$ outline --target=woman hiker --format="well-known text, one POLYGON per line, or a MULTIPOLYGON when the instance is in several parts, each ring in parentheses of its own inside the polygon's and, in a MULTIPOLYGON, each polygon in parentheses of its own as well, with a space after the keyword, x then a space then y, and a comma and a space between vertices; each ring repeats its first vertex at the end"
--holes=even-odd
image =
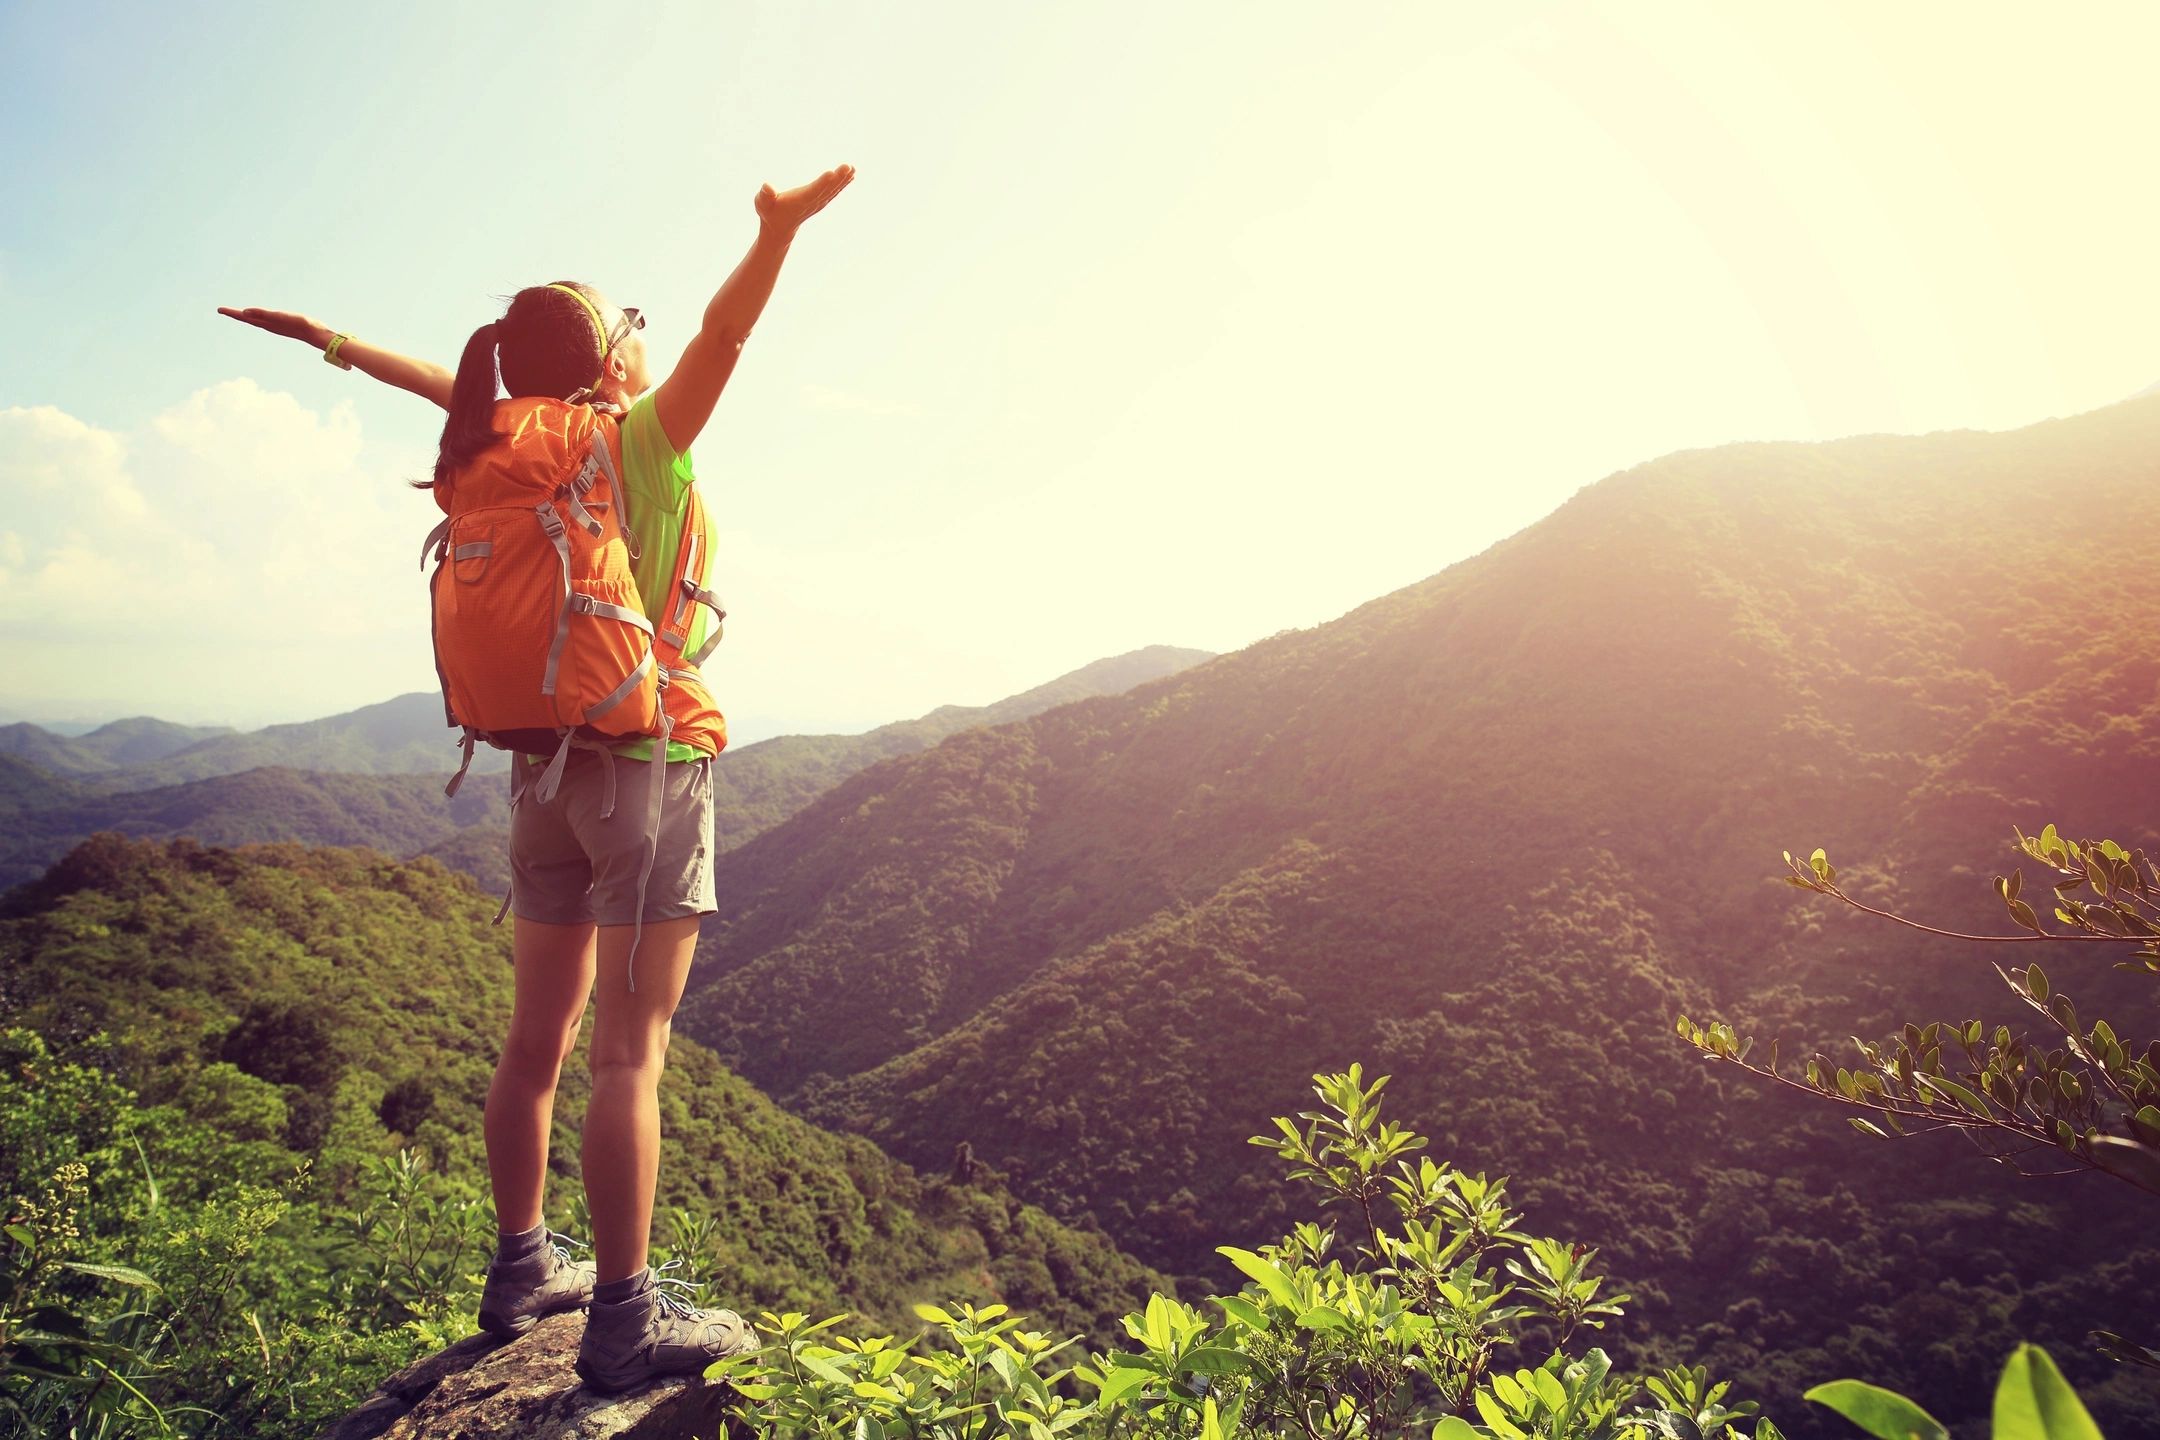
MULTIPOLYGON (((679 709, 655 787, 663 798, 661 830, 649 851, 644 805, 613 806, 613 759, 586 748, 569 751, 551 799, 540 803, 530 770, 514 776, 511 842, 515 999, 510 1029, 485 1107, 485 1136, 500 1240, 479 1308, 482 1326, 505 1337, 523 1334, 545 1313, 590 1306, 575 1368, 590 1387, 612 1394, 666 1374, 697 1374, 718 1358, 756 1348, 756 1332, 733 1311, 693 1308, 665 1287, 690 1285, 647 1264, 661 1134, 656 1090, 703 914, 714 912, 711 762, 725 743, 725 723, 700 685, 675 687, 698 698, 679 709), (581 1162, 593 1233, 593 1261, 573 1262, 541 1220, 551 1120, 560 1067, 576 1045, 589 993, 596 995, 581 1162)), ((694 478, 689 454, 763 309, 796 231, 853 179, 845 164, 792 191, 757 193, 758 236, 747 255, 714 296, 674 372, 652 385, 638 311, 620 308, 589 284, 562 282, 519 290, 504 315, 473 333, 454 374, 288 312, 222 308, 219 313, 325 351, 327 360, 432 400, 448 412, 435 476, 450 483, 491 446, 508 443, 495 427, 496 411, 528 396, 589 404, 619 429, 621 491, 639 595, 658 635, 680 543, 712 545, 712 535, 680 536, 694 478)), ((608 747, 617 758, 649 759, 651 739, 608 747)), ((700 614, 700 634, 719 620, 700 614)))

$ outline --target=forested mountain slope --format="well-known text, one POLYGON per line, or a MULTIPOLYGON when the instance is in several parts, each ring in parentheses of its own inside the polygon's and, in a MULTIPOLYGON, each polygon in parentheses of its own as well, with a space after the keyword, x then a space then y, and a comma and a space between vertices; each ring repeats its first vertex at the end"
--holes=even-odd
MULTIPOLYGON (((418 1145, 438 1170, 486 1192, 481 1112, 513 1003, 508 930, 490 927, 495 902, 429 860, 399 862, 369 851, 275 845, 229 850, 182 840, 161 844, 100 835, 0 903, 0 1025, 33 1028, 61 1055, 103 1055, 146 1105, 170 1102, 248 1148, 246 1178, 266 1185, 312 1156, 317 1187, 284 1236, 304 1256, 331 1245, 365 1159, 418 1145), (112 1037, 110 1050, 84 1049, 96 1031, 112 1037)), ((859 1138, 831 1135, 778 1109, 693 1040, 675 1037, 660 1090, 668 1148, 657 1202, 717 1220, 723 1287, 745 1306, 852 1307, 888 1326, 907 1323, 912 1302, 966 1294, 1023 1304, 1066 1326, 1106 1335, 1157 1279, 1101 1238, 1068 1229, 1002 1191, 914 1174, 859 1138)), ((563 1229, 577 1181, 578 1129, 589 1087, 582 1045, 563 1071, 551 1151, 550 1222, 563 1229)), ((165 1155, 147 1157, 168 1188, 221 1182, 232 1177, 174 1174, 165 1155)), ((19 1193, 42 1177, 16 1175, 17 1156, 0 1165, 19 1193)), ((248 1294, 277 1293, 268 1279, 248 1294)))
MULTIPOLYGON (((1781 850, 1827 846, 1857 895, 1965 929, 2005 928, 1985 875, 2009 868, 2012 824, 2153 845, 2160 822, 2160 666, 2137 642, 2160 617, 2160 582, 2126 538, 2160 533, 2160 397, 2011 431, 1737 445, 1672 454, 1590 485, 1544 521, 1417 585, 1174 677, 873 766, 721 862, 720 897, 679 1023, 771 1090, 921 1161, 966 1140, 1059 1214, 1091 1216, 1152 1263, 1201 1271, 1224 1234, 1265 1235, 1272 1220, 1250 1117, 1295 1110, 1306 1075, 1359 1058, 1399 1077, 1393 1094, 1459 1162, 1512 1172, 1538 1218, 1601 1246, 1639 1299, 1634 1341, 1718 1364, 1793 1414, 1792 1389, 1868 1355, 1871 1378, 1909 1390, 1954 1421, 2017 1337, 2075 1352, 2091 1325, 2139 1328, 2160 1264, 2121 1185, 2015 1182, 1941 1140, 1870 1145, 1825 1110, 1709 1074, 1670 1031, 1676 1012, 1711 1010, 1786 1039, 1786 1054, 1912 1017, 2020 1019, 1972 949, 1841 913, 1779 884, 1781 850)), ((2151 992, 2095 966, 2059 984, 2150 1008, 2151 992)))

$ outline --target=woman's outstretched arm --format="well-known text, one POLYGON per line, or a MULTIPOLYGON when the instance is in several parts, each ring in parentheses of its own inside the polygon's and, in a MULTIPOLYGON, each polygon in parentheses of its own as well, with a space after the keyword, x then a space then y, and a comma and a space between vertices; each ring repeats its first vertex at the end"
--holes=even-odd
MULTIPOLYGON (((338 354, 356 369, 384 383, 415 393, 448 411, 454 376, 453 372, 442 367, 350 337, 340 347, 338 354)), ((242 309, 219 307, 218 313, 283 337, 302 341, 320 352, 338 332, 302 314, 255 308, 242 309)))
POLYGON ((673 448, 679 453, 689 449, 706 424, 745 342, 769 299, 787 250, 801 224, 820 210, 853 179, 854 167, 842 164, 796 190, 776 194, 770 185, 763 186, 754 201, 761 223, 755 242, 707 306, 700 330, 686 348, 675 370, 660 384, 654 396, 655 415, 673 448))

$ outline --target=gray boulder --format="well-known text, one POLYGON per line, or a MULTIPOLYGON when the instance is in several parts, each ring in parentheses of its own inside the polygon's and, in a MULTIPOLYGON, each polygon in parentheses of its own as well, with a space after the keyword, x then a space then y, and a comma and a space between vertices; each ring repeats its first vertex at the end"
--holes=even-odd
POLYGON ((385 1380, 365 1403, 321 1432, 317 1440, 599 1440, 709 1440, 730 1433, 727 1412, 735 1393, 727 1386, 697 1377, 670 1378, 620 1395, 603 1396, 587 1390, 572 1369, 586 1318, 581 1310, 544 1317, 525 1337, 505 1343, 483 1332, 419 1360, 385 1380))

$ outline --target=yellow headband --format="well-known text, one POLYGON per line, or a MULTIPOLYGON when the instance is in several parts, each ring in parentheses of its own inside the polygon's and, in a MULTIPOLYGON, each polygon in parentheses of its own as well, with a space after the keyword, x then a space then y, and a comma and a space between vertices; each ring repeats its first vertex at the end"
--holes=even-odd
POLYGON ((608 329, 595 305, 579 291, 566 285, 550 283, 546 288, 555 289, 571 296, 592 316, 602 348, 602 370, 591 385, 585 388, 587 392, 596 391, 605 374, 605 362, 608 337, 608 329))

